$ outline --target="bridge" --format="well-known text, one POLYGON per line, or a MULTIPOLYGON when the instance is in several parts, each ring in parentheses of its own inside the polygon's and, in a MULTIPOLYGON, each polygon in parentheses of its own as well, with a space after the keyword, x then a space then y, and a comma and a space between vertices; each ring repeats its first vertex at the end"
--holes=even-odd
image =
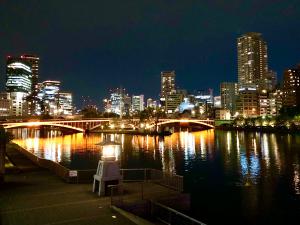
POLYGON ((195 125, 199 125, 209 129, 211 129, 215 127, 214 124, 214 120, 210 120, 208 119, 204 120, 194 119, 161 119, 154 123, 150 124, 148 127, 148 128, 159 127, 164 125, 179 124, 180 126, 184 126, 188 125, 192 126, 195 125))
POLYGON ((69 129, 79 132, 84 132, 93 130, 97 128, 106 124, 109 124, 111 120, 109 119, 94 119, 92 120, 57 120, 39 121, 19 122, 10 122, 4 123, 2 124, 5 129, 17 128, 22 127, 33 127, 50 126, 69 129))
MULTIPOLYGON (((122 119, 124 120, 109 118, 107 119, 96 119, 74 120, 58 120, 36 121, 30 121, 26 122, 22 121, 18 122, 10 122, 2 123, 3 127, 6 129, 18 128, 23 127, 34 127, 49 126, 63 128, 72 130, 76 132, 85 132, 94 130, 100 127, 102 128, 108 126, 112 129, 122 129, 126 128, 133 129, 137 129, 142 127, 142 124, 139 119, 122 119)), ((155 129, 162 126, 166 126, 175 124, 179 124, 180 126, 184 126, 188 125, 190 126, 199 125, 205 128, 209 129, 214 128, 214 120, 182 119, 160 119, 157 121, 153 121, 148 124, 144 127, 147 129, 155 129)))

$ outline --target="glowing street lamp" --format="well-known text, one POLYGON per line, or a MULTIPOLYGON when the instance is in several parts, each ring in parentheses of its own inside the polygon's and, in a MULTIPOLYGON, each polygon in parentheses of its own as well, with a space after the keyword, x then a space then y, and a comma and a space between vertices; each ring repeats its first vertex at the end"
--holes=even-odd
POLYGON ((102 146, 102 155, 101 160, 99 160, 96 174, 94 176, 93 188, 93 192, 96 192, 96 189, 98 189, 98 194, 99 196, 103 196, 107 195, 108 188, 107 188, 109 184, 120 184, 122 177, 120 173, 120 171, 119 162, 117 161, 118 155, 119 154, 118 149, 120 145, 119 143, 112 141, 108 140, 110 141, 104 141, 98 144, 96 144, 102 146))

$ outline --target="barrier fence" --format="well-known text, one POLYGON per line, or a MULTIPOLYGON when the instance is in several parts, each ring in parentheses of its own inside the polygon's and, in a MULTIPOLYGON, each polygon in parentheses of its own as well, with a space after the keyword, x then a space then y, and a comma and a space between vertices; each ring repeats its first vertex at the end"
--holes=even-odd
POLYGON ((151 211, 151 216, 157 219, 163 223, 165 224, 174 225, 205 225, 205 224, 199 221, 180 212, 176 210, 164 205, 157 202, 151 201, 151 207, 150 205, 151 211))
POLYGON ((183 192, 183 176, 181 176, 174 174, 170 174, 157 169, 147 168, 140 168, 136 169, 121 169, 121 174, 123 178, 123 181, 128 182, 133 181, 137 182, 138 181, 149 182, 153 182, 162 185, 180 192, 183 192))
MULTIPOLYGON (((134 169, 121 169, 120 171, 124 182, 140 181, 147 182, 154 182, 161 185, 165 186, 180 192, 183 192, 183 177, 175 174, 170 174, 156 169, 148 168, 138 168, 134 169)), ((21 153, 31 160, 34 163, 40 167, 45 168, 53 172, 67 182, 72 183, 89 183, 93 181, 93 176, 96 172, 96 169, 86 170, 74 170, 67 168, 56 162, 47 159, 41 158, 21 147, 14 143, 14 147, 18 149, 21 153)))

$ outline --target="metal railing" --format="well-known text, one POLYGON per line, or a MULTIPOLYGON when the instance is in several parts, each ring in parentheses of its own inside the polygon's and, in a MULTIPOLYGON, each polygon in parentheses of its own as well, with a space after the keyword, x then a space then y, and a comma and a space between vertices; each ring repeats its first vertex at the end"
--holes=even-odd
POLYGON ((170 225, 206 225, 206 224, 199 221, 180 212, 176 210, 164 205, 157 202, 151 201, 151 216, 157 219, 163 223, 170 225))
POLYGON ((134 169, 121 169, 121 174, 123 178, 123 181, 128 182, 133 181, 137 182, 138 181, 149 182, 153 182, 162 185, 180 192, 183 192, 183 176, 181 176, 174 174, 170 174, 156 169, 148 168, 138 168, 134 169))

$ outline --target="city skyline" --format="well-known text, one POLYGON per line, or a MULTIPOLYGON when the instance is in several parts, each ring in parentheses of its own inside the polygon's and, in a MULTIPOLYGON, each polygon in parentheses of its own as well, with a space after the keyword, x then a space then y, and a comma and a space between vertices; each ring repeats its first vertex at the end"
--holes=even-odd
POLYGON ((190 90, 213 88, 218 95, 220 83, 224 81, 237 81, 237 55, 236 42, 238 37, 247 32, 261 32, 268 45, 269 66, 278 73, 278 80, 282 80, 283 71, 299 63, 299 46, 297 42, 300 32, 296 29, 300 14, 295 1, 273 4, 269 1, 248 3, 246 5, 232 1, 225 5, 219 2, 215 3, 184 3, 180 2, 149 4, 145 1, 132 2, 132 8, 121 2, 116 5, 112 3, 98 3, 82 5, 76 2, 67 8, 64 2, 54 1, 33 6, 34 1, 29 1, 25 4, 4 2, 0 10, 0 19, 6 23, 2 31, 3 45, 0 51, 1 62, 0 67, 2 73, 1 80, 2 90, 4 89, 5 67, 5 59, 7 55, 34 54, 40 56, 40 80, 61 80, 66 90, 74 92, 76 105, 81 101, 80 96, 89 96, 98 103, 105 97, 109 89, 122 86, 126 88, 131 94, 144 94, 146 98, 151 97, 157 98, 160 91, 160 72, 167 70, 175 70, 178 87, 190 90), (109 14, 104 11, 115 9, 115 13, 109 14), (18 15, 23 15, 24 19, 20 22, 18 15), (260 13, 256 14, 258 6, 260 13), (238 12, 233 16, 232 11, 238 12))

